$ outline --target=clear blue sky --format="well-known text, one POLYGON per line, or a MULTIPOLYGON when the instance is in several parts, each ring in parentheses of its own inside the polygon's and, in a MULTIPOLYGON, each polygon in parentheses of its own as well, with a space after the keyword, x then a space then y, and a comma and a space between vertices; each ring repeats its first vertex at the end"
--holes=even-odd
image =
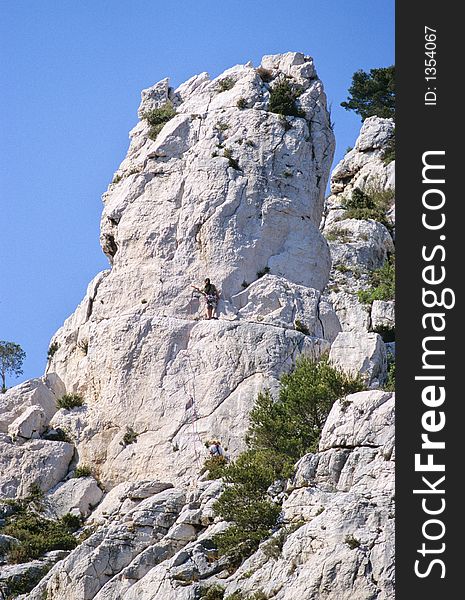
POLYGON ((150 0, 0 0, 0 269, 0 339, 19 342, 27 354, 22 378, 8 380, 9 385, 43 374, 50 337, 79 303, 92 276, 109 265, 98 244, 101 197, 128 148, 128 132, 135 124, 141 90, 169 75, 173 86, 206 69, 213 77, 229 66, 251 60, 257 65, 262 55, 296 50, 312 55, 331 104, 337 142, 336 163, 356 138, 361 123, 357 116, 340 108, 355 70, 387 66, 394 63, 394 0, 313 0, 289 3, 282 0, 220 2, 216 0, 178 0, 174 2, 150 0))

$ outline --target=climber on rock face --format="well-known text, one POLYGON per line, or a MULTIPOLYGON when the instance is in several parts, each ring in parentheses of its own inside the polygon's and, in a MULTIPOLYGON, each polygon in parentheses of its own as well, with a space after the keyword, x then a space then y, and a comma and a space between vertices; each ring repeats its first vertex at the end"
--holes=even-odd
POLYGON ((219 298, 219 294, 215 286, 211 283, 209 278, 205 278, 205 285, 203 289, 200 289, 196 286, 192 286, 195 290, 204 295, 206 302, 206 320, 214 319, 218 319, 214 315, 219 298))
POLYGON ((209 452, 212 457, 217 456, 221 456, 226 458, 226 454, 219 440, 212 440, 209 445, 208 448, 209 452))

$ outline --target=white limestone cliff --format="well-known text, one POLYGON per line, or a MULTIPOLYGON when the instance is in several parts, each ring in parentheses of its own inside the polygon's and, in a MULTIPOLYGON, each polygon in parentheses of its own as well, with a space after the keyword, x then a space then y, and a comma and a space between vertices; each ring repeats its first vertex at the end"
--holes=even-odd
POLYGON ((264 57, 262 64, 275 82, 286 76, 302 91, 297 101, 304 117, 283 117, 268 110, 270 87, 251 64, 234 66, 213 80, 206 74, 196 76, 173 91, 165 79, 142 93, 141 120, 132 131, 129 151, 104 197, 100 241, 111 262, 111 269, 98 275, 89 286, 85 300, 52 339, 59 346, 46 370, 70 391, 82 393, 87 408, 79 416, 79 434, 69 422, 82 461, 93 465, 107 487, 131 478, 158 477, 187 481, 196 475, 207 439, 219 436, 234 455, 241 446, 249 409, 259 390, 276 384, 279 375, 302 350, 318 357, 341 328, 328 303, 320 307, 320 292, 327 283, 330 267, 329 249, 319 230, 326 184, 334 148, 324 91, 310 58, 298 53, 264 57), (208 275, 221 291, 218 321, 199 321, 204 309, 193 295, 191 285, 200 285, 208 275), (148 137, 149 126, 143 114, 170 101, 177 113, 162 129, 154 141, 148 137), (128 425, 138 433, 137 443, 125 447, 119 443, 128 425), (293 330, 297 319, 307 324, 310 336, 293 330), (221 82, 227 80, 229 89, 221 91, 221 82))

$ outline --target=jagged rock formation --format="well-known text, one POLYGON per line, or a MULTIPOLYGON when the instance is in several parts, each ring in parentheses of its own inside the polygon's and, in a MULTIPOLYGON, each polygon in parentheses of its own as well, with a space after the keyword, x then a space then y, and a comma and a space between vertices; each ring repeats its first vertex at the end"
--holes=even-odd
POLYGON ((132 130, 129 150, 104 198, 101 233, 102 246, 112 262, 112 269, 98 275, 90 285, 85 299, 52 340, 58 347, 47 369, 69 390, 83 393, 87 409, 79 413, 79 426, 68 421, 82 461, 93 464, 105 485, 113 485, 128 478, 157 477, 187 481, 194 476, 208 436, 219 436, 233 454, 241 446, 246 424, 246 414, 261 387, 274 385, 284 366, 290 366, 297 353, 304 351, 318 355, 329 348, 324 329, 332 340, 340 327, 327 302, 320 307, 320 292, 328 281, 330 258, 327 245, 318 229, 334 144, 323 89, 310 58, 293 53, 263 59, 262 68, 269 71, 271 82, 265 83, 253 65, 240 65, 229 69, 212 81, 206 73, 196 76, 173 91, 165 79, 142 93, 139 124, 132 130), (268 110, 271 85, 286 76, 302 90, 297 102, 303 117, 283 117, 268 110), (218 322, 197 321, 204 308, 192 296, 191 284, 201 284, 207 275, 222 290, 218 322), (164 106, 169 100, 177 112, 153 140, 149 138, 150 124, 142 117, 155 107, 164 106), (138 433, 137 443, 125 447, 120 444, 128 424, 138 433), (294 331, 295 319, 307 324, 311 336, 294 331))
MULTIPOLYGON (((395 184, 395 162, 386 160, 386 154, 393 142, 395 131, 393 120, 376 117, 370 117, 364 121, 358 138, 354 146, 334 169, 331 178, 331 194, 327 200, 321 228, 329 243, 332 260, 332 267, 329 283, 325 291, 326 295, 336 311, 343 331, 371 330, 381 324, 376 316, 376 311, 382 309, 379 305, 372 310, 358 301, 356 292, 369 286, 369 273, 383 265, 388 255, 394 253, 394 232, 395 206, 394 202, 395 184), (384 224, 374 219, 364 220, 347 218, 347 211, 343 208, 346 201, 352 197, 354 190, 359 190, 382 198, 387 204, 384 224), (385 225, 390 225, 390 231, 385 225)), ((394 304, 384 305, 382 323, 391 328, 394 324, 394 304)))
MULTIPOLYGON (((311 58, 298 53, 264 57, 259 70, 250 64, 234 66, 213 80, 204 72, 173 90, 166 79, 143 92, 138 125, 132 130, 129 150, 104 197, 100 241, 112 267, 94 277, 80 306, 53 338, 46 375, 0 394, 0 498, 26 497, 32 487, 43 490, 44 515, 56 519, 71 514, 84 519, 80 545, 72 551, 48 552, 42 559, 19 565, 5 565, 16 539, 0 534, 0 597, 43 578, 22 600, 197 600, 210 585, 222 586, 226 598, 236 592, 235 600, 260 592, 268 599, 385 600, 393 597, 394 394, 375 388, 337 401, 325 425, 317 453, 302 457, 293 477, 268 491, 282 507, 282 528, 236 571, 215 549, 211 537, 228 526, 212 511, 225 483, 199 477, 209 439, 219 436, 233 458, 242 448, 250 410, 259 391, 276 388, 280 377, 301 353, 316 357, 329 350, 332 363, 348 371, 361 373, 371 388, 383 387, 389 346, 373 329, 394 327, 394 302, 377 300, 371 306, 360 303, 356 293, 367 285, 370 272, 381 267, 394 250, 392 206, 384 221, 345 217, 344 199, 373 185, 393 190, 393 166, 383 159, 395 131, 391 120, 367 118, 354 148, 333 171, 330 198, 323 200, 334 148, 324 92, 311 58), (217 320, 203 321, 203 303, 192 294, 191 284, 201 285, 207 275, 222 290, 217 320), (295 105, 297 116, 282 116, 269 111, 271 89, 285 79, 299 91, 295 105), (57 411, 56 401, 66 393, 81 395, 85 405, 57 411), (155 132, 150 115, 160 109, 168 115, 155 132), (90 466, 91 475, 75 478, 77 465, 90 466)), ((0 502, 0 527, 12 506, 0 502)))

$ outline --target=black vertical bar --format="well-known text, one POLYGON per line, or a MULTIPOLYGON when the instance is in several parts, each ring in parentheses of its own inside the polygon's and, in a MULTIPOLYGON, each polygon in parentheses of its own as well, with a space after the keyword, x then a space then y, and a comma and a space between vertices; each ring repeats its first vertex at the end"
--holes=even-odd
POLYGON ((465 506, 463 493, 465 456, 462 382, 465 365, 460 346, 465 327, 459 313, 464 297, 458 292, 465 274, 462 242, 465 238, 463 215, 464 195, 459 186, 461 151, 459 147, 463 133, 463 109, 458 86, 463 84, 463 35, 458 3, 425 0, 421 2, 396 2, 396 267, 397 281, 396 304, 397 377, 396 414, 396 599, 448 599, 462 596, 462 542, 465 531, 465 506), (442 471, 426 471, 428 460, 442 471), (446 353, 424 355, 425 348, 446 353), (428 446, 429 442, 445 443, 445 448, 428 446), (439 168, 429 168, 422 174, 424 162, 439 168), (441 386, 445 393, 445 400, 441 402, 441 386), (419 455, 417 469, 414 455, 419 455))

